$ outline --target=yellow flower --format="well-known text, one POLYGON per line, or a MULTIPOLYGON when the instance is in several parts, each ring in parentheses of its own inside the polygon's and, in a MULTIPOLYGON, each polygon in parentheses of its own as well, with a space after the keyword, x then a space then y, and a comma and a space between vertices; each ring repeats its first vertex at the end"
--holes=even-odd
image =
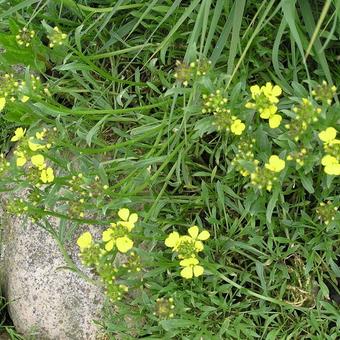
POLYGON ((28 145, 30 149, 31 150, 35 152, 36 151, 42 149, 46 148, 45 147, 44 145, 38 144, 31 141, 32 137, 31 137, 29 141, 28 139, 28 145))
POLYGON ((334 157, 330 155, 326 155, 322 158, 321 162, 323 166, 332 165, 338 163, 337 159, 334 157))
POLYGON ((53 182, 54 178, 54 173, 52 168, 50 167, 46 168, 48 169, 44 169, 42 170, 40 178, 43 183, 48 183, 53 182))
POLYGON ((333 142, 335 140, 337 132, 335 128, 331 127, 329 127, 325 130, 321 131, 318 135, 320 139, 320 140, 327 144, 329 144, 333 142))
POLYGON ((270 119, 270 117, 274 115, 277 111, 277 106, 275 105, 270 105, 264 108, 260 109, 259 108, 260 116, 261 118, 266 119, 270 119))
POLYGON ((321 162, 323 166, 325 166, 324 170, 326 174, 331 175, 340 175, 340 165, 336 158, 330 155, 326 155, 322 158, 321 162))
POLYGON ((92 234, 91 236, 90 232, 85 232, 78 238, 77 243, 78 247, 79 245, 80 251, 84 251, 83 250, 91 247, 92 243, 92 234))
POLYGON ((27 161, 27 160, 24 153, 22 152, 16 152, 16 165, 19 167, 21 167, 25 165, 27 161))
POLYGON ((116 239, 116 244, 117 248, 121 253, 125 253, 130 250, 133 246, 133 241, 126 236, 124 236, 116 239))
POLYGON ((0 100, 0 113, 4 108, 6 103, 6 99, 3 97, 1 97, 0 100))
POLYGON ((123 253, 125 253, 133 247, 133 241, 126 235, 124 234, 128 231, 126 227, 119 224, 111 223, 111 227, 106 230, 102 233, 102 240, 107 243, 105 245, 105 249, 106 251, 110 251, 112 250, 115 245, 119 251, 123 253))
POLYGON ((15 130, 15 134, 11 139, 12 142, 18 141, 24 137, 26 130, 25 128, 25 130, 21 127, 20 127, 15 130))
POLYGON ((276 128, 280 125, 282 118, 280 115, 276 114, 275 114, 269 118, 269 124, 270 128, 276 128))
POLYGON ((188 229, 188 233, 192 238, 196 240, 197 239, 203 241, 208 240, 210 236, 210 233, 208 231, 204 230, 203 231, 199 233, 199 228, 197 226, 193 226, 188 229))
MULTIPOLYGON (((200 241, 204 241, 210 238, 210 234, 208 231, 204 230, 203 231, 199 233, 199 229, 197 226, 193 226, 188 229, 188 233, 194 243, 194 246, 197 252, 199 252, 203 250, 204 248, 203 243, 200 241)), ((181 237, 184 238, 185 236, 181 237)))
POLYGON ((250 87, 251 95, 252 93, 252 98, 254 99, 259 95, 261 94, 261 90, 259 86, 260 85, 254 85, 250 87))
POLYGON ((35 135, 38 140, 43 140, 46 134, 47 130, 45 128, 40 132, 36 132, 36 135, 35 135))
POLYGON ((168 247, 173 248, 173 250, 177 250, 179 245, 180 245, 180 236, 178 232, 173 232, 169 234, 165 241, 165 245, 168 247))
POLYGON ((44 168, 45 166, 44 160, 44 156, 40 154, 36 154, 38 155, 35 155, 31 157, 31 161, 33 165, 39 168, 44 168))
POLYGON ((184 267, 181 271, 181 276, 186 279, 190 279, 194 276, 197 277, 203 274, 204 270, 205 269, 201 266, 197 264, 199 264, 199 261, 195 258, 188 258, 181 261, 180 260, 180 264, 183 268, 184 267))
POLYGON ((25 103, 31 98, 29 97, 25 95, 21 97, 21 102, 25 103))
POLYGON ((245 124, 239 119, 237 119, 232 123, 231 128, 231 132, 235 134, 236 135, 241 135, 244 129, 245 129, 245 124))
POLYGON ((269 159, 269 163, 266 163, 265 166, 268 170, 275 172, 279 172, 283 170, 285 166, 285 161, 281 159, 277 156, 275 155, 271 155, 269 159))
POLYGON ((335 164, 326 165, 324 169, 325 173, 329 175, 339 176, 340 174, 340 164, 338 163, 333 163, 335 164))
POLYGON ((133 242, 130 238, 126 236, 122 236, 115 238, 115 233, 114 229, 117 225, 111 222, 111 226, 114 228, 109 228, 103 232, 102 237, 102 241, 107 242, 105 245, 105 249, 106 251, 110 251, 112 250, 115 245, 119 251, 123 253, 125 253, 133 247, 133 242))
POLYGON ((278 103, 280 99, 276 98, 281 95, 282 91, 282 90, 278 85, 272 86, 273 85, 269 82, 267 82, 266 85, 261 88, 261 89, 264 94, 269 100, 272 103, 278 103))
POLYGON ((123 220, 118 222, 121 226, 122 225, 128 229, 128 231, 131 231, 135 226, 135 224, 138 220, 138 215, 135 213, 130 214, 130 213, 129 209, 125 208, 123 208, 118 211, 118 216, 123 220))

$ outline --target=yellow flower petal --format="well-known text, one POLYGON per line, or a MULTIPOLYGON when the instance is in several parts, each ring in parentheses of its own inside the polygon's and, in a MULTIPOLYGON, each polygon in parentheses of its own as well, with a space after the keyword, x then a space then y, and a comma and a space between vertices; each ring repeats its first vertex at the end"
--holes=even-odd
POLYGON ((251 86, 250 89, 252 96, 253 99, 255 99, 255 97, 261 93, 261 90, 259 86, 257 85, 253 85, 255 86, 251 86))
POLYGON ((191 266, 187 266, 189 267, 185 267, 181 270, 180 274, 183 278, 187 279, 191 279, 193 276, 193 270, 191 266))
POLYGON ((54 173, 52 168, 50 167, 46 168, 48 169, 44 169, 42 170, 40 178, 43 183, 48 183, 53 182, 54 178, 54 173))
POLYGON ((280 115, 276 114, 275 114, 269 118, 269 124, 270 128, 276 128, 280 125, 282 118, 280 115))
POLYGON ((136 223, 138 220, 138 215, 136 213, 132 213, 129 218, 129 222, 134 223, 136 223))
POLYGON ((32 164, 38 167, 40 167, 44 165, 44 156, 40 154, 38 154, 33 156, 32 155, 31 160, 32 164))
POLYGON ((265 164, 265 167, 271 171, 275 172, 279 172, 283 170, 285 166, 285 161, 281 159, 277 156, 276 155, 272 155, 269 159, 269 162, 265 164))
POLYGON ((125 208, 123 208, 118 211, 118 216, 124 221, 128 221, 129 215, 130 214, 129 209, 125 208))
POLYGON ((330 155, 326 155, 322 158, 321 163, 323 166, 327 166, 331 165, 336 164, 338 163, 336 158, 330 155))
POLYGON ((125 227, 129 232, 134 228, 134 223, 133 223, 129 221, 119 221, 118 224, 125 227))
POLYGON ((201 242, 203 241, 195 241, 195 242, 194 246, 197 252, 199 252, 203 251, 204 247, 203 243, 201 242))
POLYGON ((16 165, 19 167, 21 167, 25 165, 27 161, 28 160, 24 157, 26 156, 20 156, 22 157, 18 157, 16 160, 16 165))
POLYGON ((173 232, 169 234, 165 241, 165 244, 167 247, 176 248, 179 243, 180 239, 179 233, 177 232, 173 232))
POLYGON ((29 140, 28 143, 28 147, 29 145, 30 150, 35 151, 40 150, 38 149, 42 149, 45 147, 39 144, 33 143, 33 142, 29 140))
POLYGON ((340 174, 340 164, 338 163, 334 163, 336 164, 330 164, 325 166, 324 170, 326 174, 331 175, 339 176, 340 174))
POLYGON ((282 94, 282 90, 280 86, 276 85, 275 85, 272 90, 272 94, 277 97, 281 95, 282 94))
POLYGON ((275 105, 271 105, 269 106, 264 108, 260 110, 260 117, 264 119, 268 119, 272 116, 277 112, 277 106, 275 105))
POLYGON ((116 239, 116 244, 117 248, 120 252, 125 253, 130 250, 133 246, 133 241, 126 236, 124 236, 116 239))
POLYGON ((245 128, 245 124, 243 123, 242 122, 240 119, 237 119, 232 123, 231 128, 231 132, 235 134, 236 135, 241 135, 245 128))
POLYGON ((197 265, 193 267, 193 273, 195 277, 201 276, 204 272, 204 268, 202 266, 198 265, 197 265))
POLYGON ((192 238, 196 239, 198 235, 199 231, 199 228, 197 226, 193 226, 188 229, 188 233, 192 238))
POLYGON ((89 232, 85 232, 78 238, 77 242, 77 246, 78 245, 81 251, 85 249, 90 247, 92 243, 92 236, 89 232))
POLYGON ((111 251, 113 249, 114 245, 114 241, 113 239, 111 240, 107 243, 105 245, 105 250, 107 251, 111 251))
POLYGON ((333 141, 336 137, 337 132, 335 128, 331 127, 329 127, 325 130, 321 131, 318 135, 321 141, 326 142, 324 143, 329 143, 333 141))
POLYGON ((14 141, 18 141, 24 137, 26 130, 25 128, 25 130, 21 127, 20 127, 15 130, 15 134, 11 139, 11 141, 16 142, 14 141))
POLYGON ((29 97, 25 95, 21 97, 21 102, 25 103, 31 98, 29 97))
POLYGON ((103 230, 102 236, 102 240, 105 242, 107 242, 111 240, 112 238, 112 234, 113 232, 111 228, 106 229, 104 232, 103 230))
POLYGON ((198 259, 197 259, 193 257, 189 257, 191 258, 187 258, 180 261, 180 265, 184 267, 197 265, 199 263, 198 259))
POLYGON ((210 235, 210 233, 208 231, 204 230, 198 235, 198 240, 204 241, 208 239, 209 239, 210 235))
POLYGON ((1 97, 0 100, 0 112, 3 110, 6 104, 6 99, 3 97, 1 97))

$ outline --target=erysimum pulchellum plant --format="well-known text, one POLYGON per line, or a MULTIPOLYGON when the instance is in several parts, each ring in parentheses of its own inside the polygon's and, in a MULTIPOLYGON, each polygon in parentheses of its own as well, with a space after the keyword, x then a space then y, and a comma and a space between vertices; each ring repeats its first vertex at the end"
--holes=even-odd
MULTIPOLYGON (((12 160, 4 156, 0 159, 3 184, 28 189, 28 200, 13 199, 8 209, 14 213, 26 214, 51 232, 67 258, 64 245, 75 231, 82 260, 96 271, 109 298, 113 300, 120 313, 141 321, 138 335, 221 338, 301 336, 307 332, 323 336, 335 325, 336 311, 328 300, 329 286, 337 274, 338 176, 339 166, 337 102, 330 69, 334 54, 325 52, 319 37, 313 35, 313 11, 318 7, 306 2, 269 1, 262 3, 246 2, 204 1, 160 3, 146 1, 139 4, 118 3, 113 7, 98 7, 90 4, 67 2, 61 10, 55 3, 38 5, 32 17, 23 11, 24 3, 13 9, 22 13, 0 37, 4 49, 2 83, 9 86, 2 93, 0 103, 5 118, 18 124, 10 138, 17 149, 12 160), (317 65, 317 73, 328 82, 318 84, 310 80, 308 59, 303 55, 308 34, 320 48, 309 56, 317 65), (52 229, 45 219, 49 216, 56 216, 67 222, 68 232, 52 229), (102 233, 98 240, 88 232, 79 236, 76 226, 93 223, 102 233), (181 259, 181 246, 193 252, 181 259), (14 51, 19 49, 22 67, 11 65, 19 62, 14 51), (209 239, 196 240, 203 231, 209 232, 209 239), (122 262, 114 262, 118 253, 124 254, 122 262), (285 54, 292 42, 296 48, 285 54), (137 212, 139 219, 127 217, 137 212)), ((335 15, 328 18, 323 34, 330 44, 337 28, 335 15)), ((115 323, 109 310, 106 327, 114 332, 127 332, 127 326, 115 323)))

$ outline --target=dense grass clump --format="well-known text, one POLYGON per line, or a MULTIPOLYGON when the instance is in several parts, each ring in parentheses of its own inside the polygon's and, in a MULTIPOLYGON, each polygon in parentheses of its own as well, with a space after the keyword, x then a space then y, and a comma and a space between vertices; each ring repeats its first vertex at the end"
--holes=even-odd
POLYGON ((13 198, 6 210, 33 219, 53 236, 71 267, 86 279, 68 256, 65 245, 77 239, 81 260, 98 274, 108 299, 102 320, 96 320, 102 332, 110 338, 199 339, 333 339, 339 338, 339 240, 340 110, 337 87, 340 83, 340 1, 273 1, 180 0, 106 1, 44 1, 26 0, 0 4, 0 120, 1 128, 0 189, 12 192, 13 198), (88 232, 79 235, 78 227, 85 224, 96 226, 103 236, 98 240, 88 232), (60 217, 60 229, 53 229, 47 221, 49 216, 60 217), (27 202, 15 196, 18 188, 27 188, 27 202), (126 254, 126 262, 116 264, 117 253, 126 254))

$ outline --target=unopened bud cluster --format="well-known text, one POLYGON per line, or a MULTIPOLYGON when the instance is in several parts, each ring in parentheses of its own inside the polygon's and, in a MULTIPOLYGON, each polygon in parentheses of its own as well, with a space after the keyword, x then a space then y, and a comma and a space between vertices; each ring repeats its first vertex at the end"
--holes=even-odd
POLYGON ((178 82, 182 83, 185 86, 187 86, 194 81, 200 77, 205 76, 210 69, 211 65, 211 61, 205 60, 200 60, 198 59, 194 62, 192 62, 188 64, 177 60, 176 63, 176 67, 175 71, 174 76, 178 82))
POLYGON ((321 85, 320 83, 312 92, 312 94, 317 101, 320 101, 329 105, 332 103, 333 98, 336 93, 337 89, 333 84, 333 86, 329 85, 326 81, 323 81, 321 85))
POLYGON ((245 124, 239 119, 234 115, 231 114, 231 110, 227 106, 228 100, 222 93, 219 89, 214 92, 208 95, 205 94, 202 96, 203 100, 203 106, 202 113, 213 113, 215 119, 214 123, 213 123, 217 130, 231 132, 236 135, 241 135, 245 128, 245 124))
POLYGON ((32 39, 33 39, 35 35, 35 31, 34 30, 30 30, 26 27, 22 27, 24 28, 21 28, 16 36, 16 40, 19 46, 27 47, 31 45, 32 39))
POLYGON ((299 141, 304 134, 305 134, 307 130, 311 130, 310 125, 318 121, 321 113, 321 108, 315 106, 310 100, 306 98, 302 98, 301 104, 294 106, 292 111, 296 114, 291 124, 285 124, 285 128, 289 130, 289 134, 293 139, 295 141, 299 141))
POLYGON ((237 145, 237 148, 235 152, 235 156, 231 162, 231 163, 240 174, 245 177, 250 175, 250 170, 245 167, 245 164, 249 164, 249 165, 254 167, 254 169, 255 169, 259 162, 259 161, 254 158, 254 151, 255 139, 251 139, 251 141, 247 141, 247 139, 243 137, 237 145))
POLYGON ((338 206, 332 202, 330 201, 325 202, 327 203, 321 202, 320 203, 316 210, 318 218, 321 221, 326 225, 327 225, 333 221, 334 221, 337 214, 338 208, 338 206))

